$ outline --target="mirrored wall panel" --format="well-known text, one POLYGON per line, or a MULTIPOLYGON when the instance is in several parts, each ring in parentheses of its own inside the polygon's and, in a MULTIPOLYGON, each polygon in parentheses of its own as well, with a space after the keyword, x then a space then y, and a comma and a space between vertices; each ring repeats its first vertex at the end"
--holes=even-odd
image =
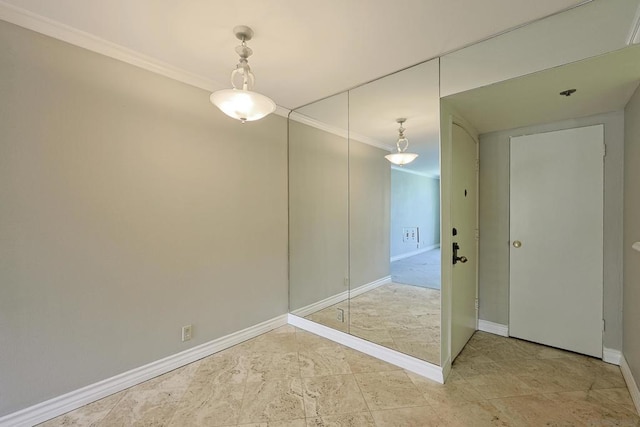
POLYGON ((290 312, 297 315, 344 332, 348 332, 349 219, 348 210, 348 184, 349 150, 347 134, 348 124, 348 93, 343 93, 309 105, 291 113, 289 123, 289 190, 290 312))
POLYGON ((433 60, 382 78, 347 92, 314 103, 292 112, 289 122, 290 263, 290 309, 293 314, 435 364, 440 364, 440 286, 441 264, 440 249, 439 108, 438 60, 433 60))
POLYGON ((436 59, 385 77, 349 91, 349 149, 350 309, 350 334, 435 364, 440 364, 440 280, 441 264, 440 249, 439 119, 439 65, 436 59), (418 154, 410 163, 402 164, 413 157, 408 154, 418 154))

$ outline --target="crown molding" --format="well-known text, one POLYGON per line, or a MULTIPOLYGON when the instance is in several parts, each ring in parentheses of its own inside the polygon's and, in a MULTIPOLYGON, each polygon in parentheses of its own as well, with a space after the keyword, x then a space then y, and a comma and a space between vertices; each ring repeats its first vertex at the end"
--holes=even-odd
POLYGON ((338 136, 346 139, 353 140, 390 152, 394 150, 392 147, 379 141, 361 134, 342 128, 330 125, 295 111, 292 111, 289 117, 292 120, 318 129, 338 136))
MULTIPOLYGON (((222 89, 227 87, 213 80, 171 65, 155 58, 148 56, 59 22, 42 16, 22 8, 17 7, 0 0, 0 19, 19 26, 62 41, 91 51, 129 64, 180 82, 211 92, 222 89)), ((283 107, 278 106, 274 114, 287 118, 290 110, 283 107)))
POLYGON ((627 41, 627 45, 637 44, 640 43, 640 3, 637 8, 636 12, 630 31, 627 41))

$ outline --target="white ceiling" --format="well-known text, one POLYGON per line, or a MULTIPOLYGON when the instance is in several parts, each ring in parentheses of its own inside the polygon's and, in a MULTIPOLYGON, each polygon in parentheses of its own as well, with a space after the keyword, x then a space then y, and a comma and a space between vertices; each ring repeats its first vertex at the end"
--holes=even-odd
POLYGON ((248 44, 255 51, 250 61, 257 78, 256 90, 273 98, 279 106, 290 109, 303 105, 453 50, 514 27, 582 3, 582 0, 337 0, 245 0, 239 1, 169 0, 0 0, 0 18, 33 27, 45 26, 53 28, 50 33, 63 39, 83 38, 94 44, 107 40, 111 51, 141 56, 140 61, 191 76, 190 82, 211 90, 229 87, 229 76, 238 59, 233 49, 238 43, 231 31, 234 26, 242 24, 253 27, 256 37, 248 44))
POLYGON ((640 75, 640 45, 634 45, 626 48, 596 57, 539 72, 526 76, 491 85, 449 96, 443 99, 452 104, 459 113, 476 128, 480 134, 491 132, 616 111, 623 109, 638 86, 640 75), (577 89, 575 93, 568 97, 558 95, 566 89, 577 89))

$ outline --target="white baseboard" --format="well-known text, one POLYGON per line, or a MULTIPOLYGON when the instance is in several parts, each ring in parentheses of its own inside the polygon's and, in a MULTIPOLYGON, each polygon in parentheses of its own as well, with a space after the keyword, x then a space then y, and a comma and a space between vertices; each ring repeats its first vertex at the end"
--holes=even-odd
POLYGON ((391 276, 387 276, 382 278, 381 278, 374 281, 358 287, 350 291, 350 297, 352 298, 372 290, 380 286, 391 283, 391 276))
POLYGON ((440 383, 444 383, 443 371, 441 367, 391 349, 360 338, 325 326, 308 320, 298 316, 290 314, 287 321, 292 325, 369 355, 420 375, 440 383))
POLYGON ((391 283, 391 276, 387 276, 363 285, 350 291, 346 290, 340 293, 293 311, 291 312, 297 316, 305 317, 311 314, 346 300, 350 297, 354 297, 363 293, 374 289, 385 284, 391 283))
POLYGON ((607 363, 608 363, 620 366, 622 358, 622 354, 621 351, 604 347, 603 350, 603 355, 602 360, 607 363))
POLYGON ((390 258, 390 262, 394 262, 400 260, 424 253, 429 251, 440 247, 440 246, 439 242, 438 244, 431 245, 418 250, 394 256, 390 258))
POLYGON ((478 330, 485 332, 490 333, 501 336, 509 337, 508 325, 504 325, 480 319, 478 321, 478 330))
POLYGON ((624 378, 637 411, 640 415, 640 390, 637 383, 634 378, 629 366, 623 354, 621 360, 620 366, 622 374, 624 378))
POLYGON ((281 326, 286 325, 288 318, 285 314, 250 327, 145 365, 43 402, 10 414, 0 417, 0 427, 10 427, 32 426, 63 414, 70 411, 168 372, 228 348, 281 326))

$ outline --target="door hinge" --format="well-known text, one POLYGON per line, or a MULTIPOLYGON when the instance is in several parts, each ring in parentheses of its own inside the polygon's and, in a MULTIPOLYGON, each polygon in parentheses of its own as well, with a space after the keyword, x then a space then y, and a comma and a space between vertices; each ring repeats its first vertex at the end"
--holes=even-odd
POLYGON ((475 163, 476 171, 479 171, 480 160, 478 159, 476 159, 475 163))
POLYGON ((603 318, 602 320, 602 332, 605 332, 606 328, 605 320, 603 318))
POLYGON ((476 297, 475 302, 475 310, 479 310, 479 301, 476 297))
POLYGON ((606 151, 607 153, 606 145, 607 144, 603 143, 603 157, 606 157, 606 151))
POLYGON ((480 234, 479 229, 475 229, 475 239, 478 240, 479 240, 480 236, 480 234))

